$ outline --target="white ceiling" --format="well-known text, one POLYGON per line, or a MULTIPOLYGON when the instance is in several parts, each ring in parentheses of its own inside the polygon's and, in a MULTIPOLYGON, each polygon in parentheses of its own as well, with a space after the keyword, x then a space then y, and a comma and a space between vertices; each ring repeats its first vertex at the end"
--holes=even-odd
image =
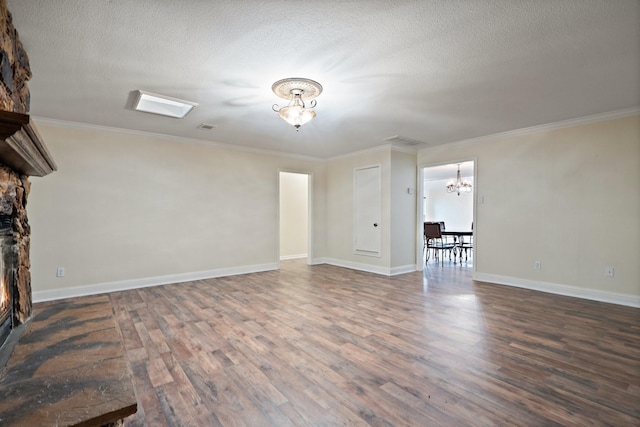
POLYGON ((462 0, 456 1, 394 0, 325 1, 191 0, 8 0, 8 6, 31 62, 31 113, 37 117, 128 129, 326 158, 387 144, 384 138, 396 135, 424 142, 420 148, 640 105, 640 0, 462 0), (305 77, 319 81, 325 89, 317 100, 317 118, 296 131, 273 112, 270 106, 284 102, 270 91, 273 81, 289 77, 305 77), (174 119, 130 110, 131 92, 139 89, 197 102, 199 106, 184 119, 174 119), (213 131, 196 129, 202 123, 218 125, 213 131))

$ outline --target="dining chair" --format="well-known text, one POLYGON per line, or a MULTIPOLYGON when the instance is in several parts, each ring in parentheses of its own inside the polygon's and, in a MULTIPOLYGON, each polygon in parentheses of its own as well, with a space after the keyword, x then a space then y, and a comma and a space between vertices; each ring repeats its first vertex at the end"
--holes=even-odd
MULTIPOLYGON (((465 257, 465 261, 469 260, 468 259, 467 252, 472 252, 473 248, 473 235, 472 235, 468 237, 469 241, 463 240, 459 246, 460 252, 460 259, 461 257, 462 251, 464 251, 465 257)), ((473 221, 471 224, 471 229, 473 232, 473 221)))
MULTIPOLYGON (((457 247, 457 240, 455 236, 447 235, 443 235, 442 238, 444 243, 447 244, 453 244, 457 247)), ((446 228, 445 221, 437 221, 440 225, 441 232, 446 231, 446 228)), ((456 252, 454 248, 454 257, 456 254, 456 252)))
POLYGON ((444 256, 443 251, 449 251, 449 258, 451 261, 451 254, 455 249, 456 245, 453 243, 448 243, 444 241, 441 232, 441 224, 438 222, 424 222, 424 236, 426 255, 426 261, 428 263, 430 250, 433 252, 436 263, 442 258, 442 265, 444 262, 444 256))

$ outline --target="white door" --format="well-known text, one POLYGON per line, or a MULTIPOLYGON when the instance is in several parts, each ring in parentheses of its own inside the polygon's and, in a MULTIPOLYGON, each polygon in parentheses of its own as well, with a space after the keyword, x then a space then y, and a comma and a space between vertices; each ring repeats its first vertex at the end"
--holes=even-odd
POLYGON ((381 256, 381 167, 379 165, 368 167, 355 169, 354 173, 355 187, 354 195, 355 199, 355 214, 354 235, 355 242, 354 246, 356 254, 372 256, 381 256))

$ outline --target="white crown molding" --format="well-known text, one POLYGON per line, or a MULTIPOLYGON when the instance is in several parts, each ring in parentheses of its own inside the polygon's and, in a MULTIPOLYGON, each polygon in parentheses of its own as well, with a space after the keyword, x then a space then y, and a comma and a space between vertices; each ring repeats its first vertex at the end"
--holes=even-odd
POLYGON ((40 117, 33 117, 36 123, 54 127, 70 129, 88 130, 106 132, 157 139, 168 142, 196 145, 201 145, 214 148, 218 148, 281 157, 292 158, 310 161, 321 162, 326 161, 321 158, 290 153, 272 150, 261 149, 218 142, 196 139, 151 132, 134 130, 105 126, 40 117))
POLYGON ((391 144, 386 144, 374 147, 349 153, 325 159, 328 161, 332 161, 355 157, 362 155, 376 152, 380 151, 391 150, 392 146, 391 144))
POLYGON ((640 296, 629 294, 623 294, 591 289, 579 288, 574 286, 545 282, 540 282, 505 276, 482 273, 475 273, 473 280, 494 284, 510 286, 560 295, 580 298, 602 302, 640 308, 640 296))
POLYGON ((414 147, 406 147, 394 145, 391 146, 391 151, 395 151, 404 153, 409 154, 417 155, 418 151, 418 149, 414 147))
POLYGON ((225 268, 194 272, 120 281, 100 283, 91 285, 40 291, 33 290, 33 302, 35 303, 54 300, 100 294, 141 288, 193 281, 221 277, 276 270, 280 267, 275 263, 264 264, 225 268))
POLYGON ((419 153, 430 152, 462 146, 478 144, 484 142, 507 138, 517 136, 531 135, 536 133, 552 131, 571 127, 632 116, 640 114, 640 107, 629 108, 587 116, 523 128, 474 138, 448 143, 441 143, 437 145, 419 150, 419 153))
POLYGON ((324 159, 317 157, 295 154, 285 152, 247 147, 230 144, 144 131, 138 131, 120 128, 53 119, 43 117, 31 116, 37 123, 62 128, 91 130, 154 138, 170 142, 200 145, 217 148, 268 155, 320 162, 328 162, 353 157, 384 150, 390 150, 413 154, 440 150, 462 145, 471 145, 492 140, 531 134, 539 132, 555 130, 574 126, 636 115, 640 113, 640 106, 615 111, 561 121, 493 134, 449 143, 442 143, 420 149, 396 146, 392 144, 386 144, 324 159))
POLYGON ((349 153, 325 159, 327 161, 332 161, 339 160, 347 158, 356 157, 362 155, 376 152, 389 150, 390 151, 394 151, 417 155, 418 150, 414 148, 397 146, 392 144, 384 144, 378 146, 349 153))

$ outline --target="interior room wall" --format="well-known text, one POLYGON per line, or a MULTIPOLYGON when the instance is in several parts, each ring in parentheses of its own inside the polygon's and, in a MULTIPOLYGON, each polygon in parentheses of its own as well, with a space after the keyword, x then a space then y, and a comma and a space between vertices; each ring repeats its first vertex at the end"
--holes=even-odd
MULTIPOLYGON (((455 193, 447 193, 446 186, 449 180, 433 180, 426 182, 424 187, 426 199, 425 221, 444 221, 445 225, 448 230, 470 230, 473 219, 473 205, 474 201, 473 190, 469 193, 461 193, 459 196, 455 193)), ((473 184, 473 177, 461 177, 465 181, 473 184)))
POLYGON ((415 253, 416 229, 416 193, 417 155, 386 146, 377 149, 346 156, 328 161, 327 170, 327 261, 333 264, 384 274, 391 275, 415 270, 416 257, 415 253), (381 225, 382 229, 381 256, 376 257, 354 254, 354 169, 377 164, 382 166, 382 214, 381 225), (413 194, 408 194, 407 188, 414 188, 413 194))
POLYGON ((307 257, 308 233, 308 175, 296 173, 280 172, 280 259, 290 259, 307 257))
POLYGON ((414 271, 416 262, 415 247, 416 214, 417 210, 416 202, 417 198, 417 154, 404 152, 396 150, 391 150, 391 181, 390 198, 391 215, 390 252, 391 256, 390 261, 391 273, 398 273, 410 271, 414 271))
POLYGON ((499 136, 420 151, 418 158, 419 165, 424 166, 452 161, 462 158, 477 158, 475 189, 477 193, 476 232, 476 279, 548 290, 556 292, 640 305, 640 221, 640 192, 636 189, 640 181, 640 115, 559 127, 548 126, 535 131, 499 136), (607 266, 614 267, 614 277, 608 279, 604 273, 607 266), (534 269, 536 260, 541 262, 541 270, 534 269))
POLYGON ((326 245, 328 262, 339 265, 387 274, 390 269, 390 222, 391 212, 390 207, 391 151, 388 147, 355 154, 327 161, 326 179, 327 203, 326 209, 327 237, 326 245), (382 228, 381 243, 382 252, 380 257, 362 255, 354 253, 354 169, 373 165, 381 165, 382 183, 382 216, 380 224, 382 228))
MULTIPOLYGON (((201 275, 224 275, 277 267, 278 169, 307 171, 312 174, 313 264, 326 261, 388 274, 406 261, 390 258, 407 237, 393 231, 408 210, 395 211, 392 205, 404 205, 405 178, 398 164, 411 162, 383 148, 323 162, 198 144, 186 144, 172 138, 64 125, 44 121, 36 123, 60 169, 46 178, 34 178, 28 209, 32 228, 31 254, 34 297, 65 295, 66 290, 90 287, 94 291, 126 285, 143 285, 173 282, 201 275), (374 164, 382 165, 382 258, 353 255, 353 169, 374 164), (65 277, 55 277, 56 267, 65 267, 65 277)), ((577 289, 608 299, 618 296, 640 302, 640 264, 636 263, 640 248, 640 195, 632 185, 640 182, 640 115, 566 127, 500 136, 424 150, 418 154, 418 165, 440 164, 466 158, 476 158, 476 279, 576 294, 577 289), (614 267, 614 278, 604 278, 604 266, 614 267), (535 260, 542 262, 540 271, 533 268, 535 260)), ((414 235, 406 245, 417 245, 414 235)))
MULTIPOLYGON (((128 133, 104 129, 70 126, 42 121, 36 123, 59 168, 57 172, 44 178, 34 178, 28 209, 32 230, 32 279, 35 299, 67 294, 69 289, 93 286, 92 291, 131 285, 138 286, 187 280, 195 278, 278 268, 278 169, 299 170, 313 174, 313 205, 319 208, 313 212, 313 235, 324 236, 324 166, 322 162, 291 156, 280 156, 202 144, 186 143, 166 137, 128 133), (65 277, 56 277, 56 267, 65 267, 65 277)), ((324 257, 324 238, 313 239, 313 254, 324 257)))

